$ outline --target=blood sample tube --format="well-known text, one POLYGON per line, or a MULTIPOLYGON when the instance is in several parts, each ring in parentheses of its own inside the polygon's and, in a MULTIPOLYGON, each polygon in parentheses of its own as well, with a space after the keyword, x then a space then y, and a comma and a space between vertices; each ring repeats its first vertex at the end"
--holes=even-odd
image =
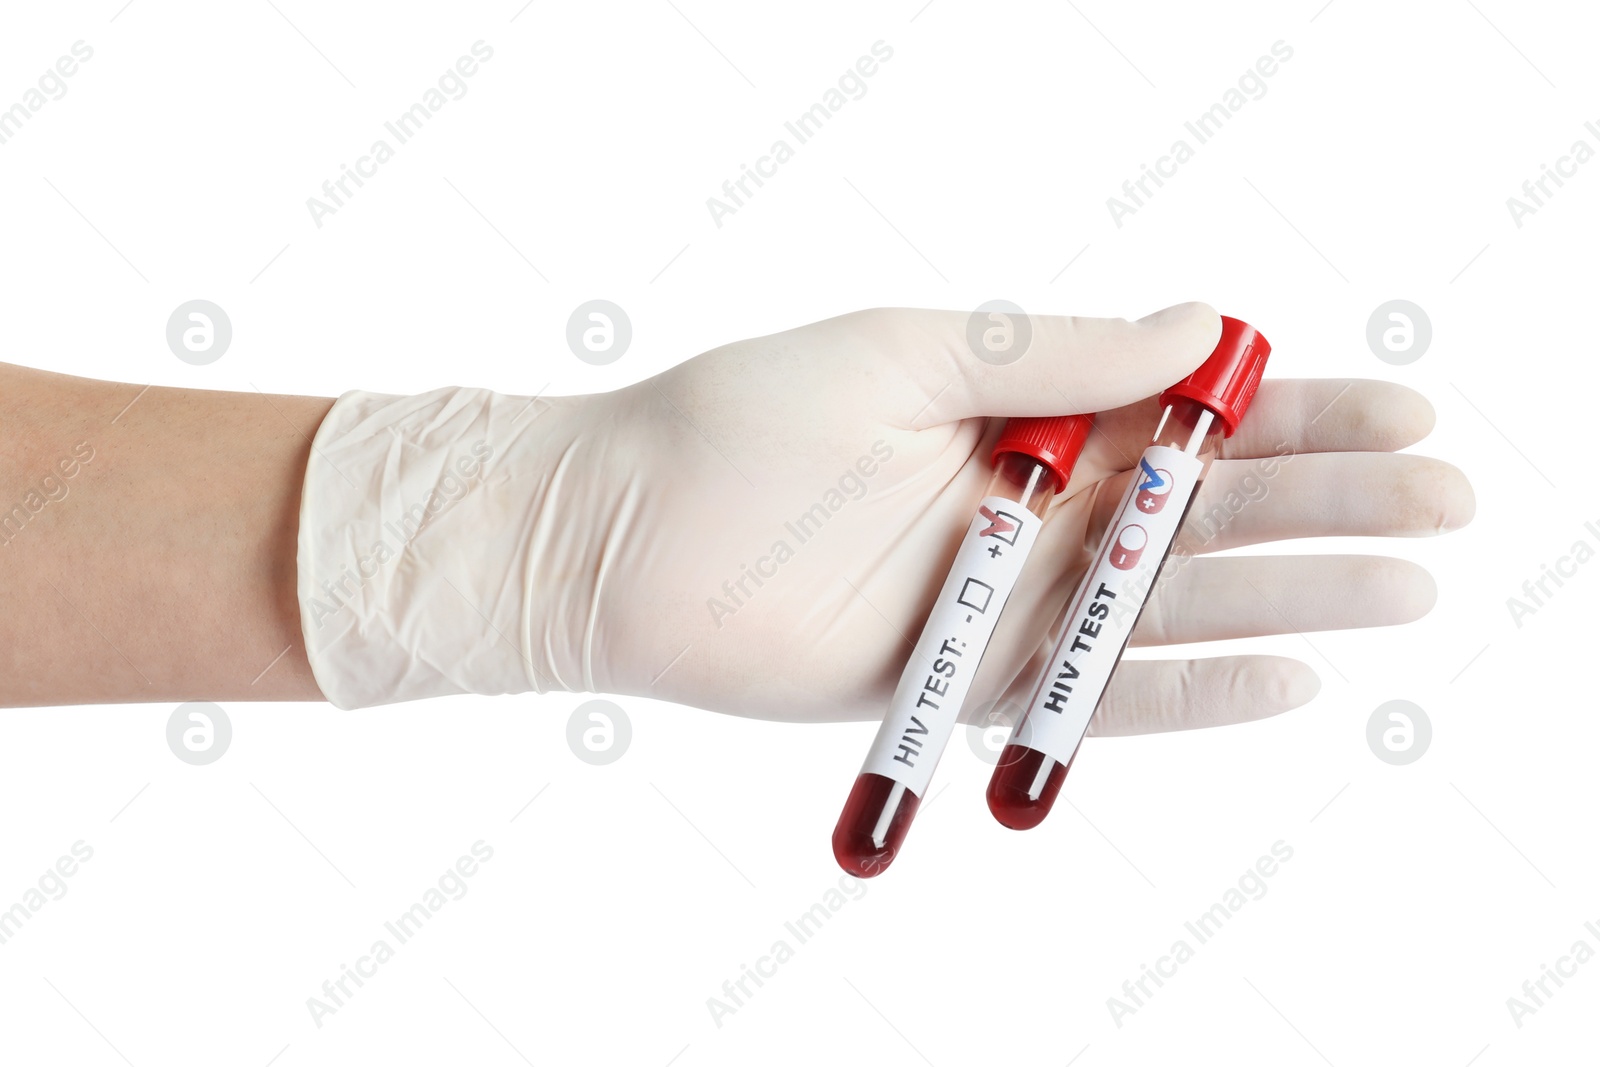
POLYGON ((1066 483, 1091 428, 1093 415, 1009 419, 991 454, 994 475, 959 548, 831 838, 836 859, 844 871, 862 878, 879 874, 895 859, 953 729, 995 625, 1035 542, 1046 507, 1066 483))
POLYGON ((1032 829, 1047 816, 1218 445, 1218 433, 1231 437, 1255 394, 1270 348, 1268 341, 1246 322, 1223 316, 1221 337, 1213 353, 1194 373, 1161 394, 1162 416, 1090 566, 1069 604, 1059 641, 1000 757, 987 791, 987 803, 998 822, 1012 829, 1032 829))

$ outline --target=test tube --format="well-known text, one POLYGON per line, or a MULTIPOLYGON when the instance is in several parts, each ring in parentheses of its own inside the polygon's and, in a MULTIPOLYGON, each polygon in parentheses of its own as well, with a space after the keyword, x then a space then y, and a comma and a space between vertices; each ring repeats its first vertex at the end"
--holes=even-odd
POLYGON ((1223 316, 1221 337, 1212 355, 1190 376, 1161 394, 1162 416, 1087 572, 1070 602, 1055 652, 1041 674, 992 775, 986 798, 998 822, 1012 829, 1034 828, 1049 812, 1217 448, 1220 436, 1232 436, 1256 392, 1271 345, 1245 321, 1223 316))
POLYGON ((990 456, 995 471, 905 668, 884 719, 846 803, 832 838, 834 856, 844 871, 861 878, 881 873, 896 857, 954 727, 995 625, 1037 538, 1043 516, 1054 495, 1064 488, 1093 423, 1093 415, 1009 419, 990 456))

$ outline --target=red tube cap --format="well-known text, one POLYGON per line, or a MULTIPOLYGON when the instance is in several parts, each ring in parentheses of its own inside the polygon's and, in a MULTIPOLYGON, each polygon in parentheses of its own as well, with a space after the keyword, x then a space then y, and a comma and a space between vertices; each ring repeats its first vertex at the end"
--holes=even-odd
POLYGON ((1003 454, 1012 453, 1028 456, 1043 464, 1055 475, 1057 492, 1064 489, 1092 428, 1094 416, 1090 414, 1053 417, 1008 418, 991 456, 991 464, 998 464, 1003 454))
POLYGON ((1253 327, 1239 319, 1222 316, 1222 333, 1214 351, 1201 366, 1182 381, 1161 394, 1160 403, 1166 407, 1179 398, 1192 400, 1212 411, 1222 423, 1226 436, 1232 436, 1250 404, 1260 383, 1272 345, 1253 327))

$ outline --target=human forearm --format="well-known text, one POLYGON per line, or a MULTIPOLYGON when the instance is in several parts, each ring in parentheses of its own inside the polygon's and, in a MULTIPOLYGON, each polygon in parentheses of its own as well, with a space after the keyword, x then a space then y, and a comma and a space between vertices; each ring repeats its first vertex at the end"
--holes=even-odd
POLYGON ((91 380, 0 364, 0 569, 0 706, 170 700, 320 700, 304 654, 294 582, 298 501, 312 438, 332 399, 150 387, 91 380))

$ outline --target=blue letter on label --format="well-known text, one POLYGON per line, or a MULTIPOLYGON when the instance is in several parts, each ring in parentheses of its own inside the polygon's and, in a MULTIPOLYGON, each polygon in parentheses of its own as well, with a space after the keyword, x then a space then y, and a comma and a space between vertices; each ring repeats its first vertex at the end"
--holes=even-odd
POLYGON ((1140 492, 1160 488, 1166 485, 1166 481, 1157 470, 1151 467, 1147 459, 1141 457, 1140 465, 1146 476, 1145 480, 1139 487, 1140 492))

